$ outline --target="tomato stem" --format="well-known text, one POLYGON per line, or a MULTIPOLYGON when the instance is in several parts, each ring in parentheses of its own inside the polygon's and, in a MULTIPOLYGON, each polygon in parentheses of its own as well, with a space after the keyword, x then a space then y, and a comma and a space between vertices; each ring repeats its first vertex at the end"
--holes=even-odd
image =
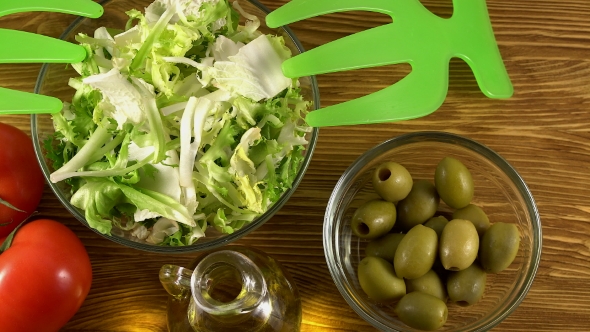
POLYGON ((20 227, 23 224, 21 224, 15 228, 8 236, 5 240, 0 247, 0 254, 6 251, 11 246, 13 238, 16 233, 16 232, 20 227))
POLYGON ((0 204, 7 206, 7 207, 20 212, 27 212, 17 208, 8 202, 4 200, 1 197, 0 200, 0 204))
POLYGON ((5 240, 0 246, 0 254, 1 254, 7 250, 11 245, 14 237, 16 233, 20 228, 22 226, 26 223, 34 216, 38 214, 37 212, 34 212, 22 222, 7 236, 5 240))

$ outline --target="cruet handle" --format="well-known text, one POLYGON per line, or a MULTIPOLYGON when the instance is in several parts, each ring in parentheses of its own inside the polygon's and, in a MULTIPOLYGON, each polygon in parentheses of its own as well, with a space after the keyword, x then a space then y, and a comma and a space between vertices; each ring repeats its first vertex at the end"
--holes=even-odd
POLYGON ((191 292, 191 277, 193 273, 193 270, 178 266, 169 264, 166 264, 161 267, 159 274, 159 279, 162 285, 167 292, 172 296, 176 298, 180 298, 191 292))

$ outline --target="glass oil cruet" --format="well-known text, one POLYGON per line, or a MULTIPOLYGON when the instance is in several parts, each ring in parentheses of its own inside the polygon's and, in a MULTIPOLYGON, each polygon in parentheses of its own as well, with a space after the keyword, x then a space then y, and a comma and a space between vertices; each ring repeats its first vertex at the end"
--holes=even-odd
POLYGON ((301 320, 301 301, 293 280, 277 261, 259 250, 242 246, 232 245, 210 251, 194 260, 190 267, 195 266, 194 270, 169 264, 161 267, 159 276, 161 283, 169 294, 167 313, 168 327, 169 332, 216 331, 246 332, 255 331, 299 331, 301 320))

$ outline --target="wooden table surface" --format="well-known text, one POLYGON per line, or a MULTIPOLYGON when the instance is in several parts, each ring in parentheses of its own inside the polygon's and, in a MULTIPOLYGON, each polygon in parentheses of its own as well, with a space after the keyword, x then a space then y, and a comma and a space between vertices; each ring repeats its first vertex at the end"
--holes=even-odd
MULTIPOLYGON (((320 130, 319 142, 307 173, 293 197, 277 215, 260 228, 238 242, 264 250, 282 262, 295 279, 303 300, 302 331, 370 331, 375 330, 349 307, 337 290, 328 272, 322 244, 322 229, 324 210, 332 189, 347 166, 367 149, 387 139, 404 133, 425 130, 441 130, 464 135, 487 145, 507 159, 520 173, 533 193, 539 208, 543 227, 543 247, 541 263, 534 283, 527 297, 515 312, 495 329, 499 331, 525 331, 590 330, 590 4, 589 0, 488 0, 488 8, 498 44, 515 89, 514 96, 507 100, 490 100, 480 92, 471 70, 463 61, 451 61, 449 93, 444 104, 433 114, 419 119, 395 123, 325 128, 320 130)), ((158 280, 158 270, 164 263, 187 264, 194 255, 187 254, 171 256, 142 252, 116 244, 100 237, 73 218, 47 187, 39 209, 41 216, 58 219, 76 232, 87 248, 93 267, 93 285, 85 303, 62 331, 166 331, 166 295, 158 280)), ((382 89, 409 72, 409 65, 398 65, 318 76, 322 106, 332 105, 382 89)), ((374 13, 350 12, 309 19, 291 26, 307 50, 350 34, 388 22, 388 17, 374 13)), ((58 36, 74 18, 66 15, 43 13, 27 13, 0 18, 0 28, 12 28, 58 36)), ((32 92, 40 65, 0 65, 0 86, 32 92)), ((451 0, 424 0, 425 5, 439 15, 448 17, 452 11, 451 0)), ((0 120, 29 132, 29 116, 1 116, 0 120)), ((272 10, 287 0, 262 0, 272 10)), ((367 49, 379 45, 366 45, 367 49)))

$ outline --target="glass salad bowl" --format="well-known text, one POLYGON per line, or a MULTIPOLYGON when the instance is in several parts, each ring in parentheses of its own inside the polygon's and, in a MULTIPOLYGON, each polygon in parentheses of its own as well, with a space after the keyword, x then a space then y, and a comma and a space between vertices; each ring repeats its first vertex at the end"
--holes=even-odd
MULTIPOLYGON (((506 269, 498 273, 487 273, 484 293, 477 303, 465 307, 447 298, 446 304, 448 308, 446 322, 439 331, 487 331, 500 323, 514 311, 524 299, 533 282, 540 261, 542 245, 541 222, 532 194, 518 172, 503 158, 487 147, 466 137, 440 132, 418 132, 399 136, 386 141, 365 152, 346 170, 336 185, 329 200, 325 216, 323 233, 324 249, 329 269, 337 287, 350 306, 365 320, 380 330, 387 331, 417 331, 402 322, 394 310, 399 300, 377 302, 365 294, 358 279, 359 264, 366 255, 366 248, 370 240, 358 238, 352 231, 351 221, 357 208, 367 201, 379 198, 372 186, 372 174, 383 162, 396 162, 408 170, 415 184, 417 180, 426 180, 434 184, 435 170, 439 162, 446 157, 452 157, 462 162, 470 172, 473 180, 474 194, 470 203, 480 207, 487 215, 491 224, 502 222, 515 225, 520 235, 520 242, 515 259, 506 269)), ((436 214, 451 220, 453 209, 440 200, 436 214)), ((431 270, 439 275, 443 283, 450 273, 441 266, 436 267, 436 260, 431 270)), ((396 210, 401 211, 406 204, 398 203, 396 210)), ((399 216, 391 232, 400 233, 395 228, 399 221, 399 216)), ((391 264, 398 258, 396 254, 391 264)))
POLYGON ((61 38, 75 43, 81 40, 90 45, 94 60, 81 65, 45 64, 39 72, 35 93, 56 97, 64 102, 65 110, 55 123, 52 115, 33 115, 31 121, 33 141, 41 168, 49 185, 62 204, 81 222, 109 240, 137 249, 154 252, 192 252, 208 250, 230 243, 253 231, 271 218, 289 199, 301 181, 308 167, 317 141, 318 129, 304 126, 302 109, 313 110, 319 108, 319 93, 315 77, 303 77, 295 81, 281 77, 288 87, 274 95, 267 91, 277 87, 260 84, 236 97, 233 93, 256 81, 242 72, 238 78, 218 76, 234 67, 214 68, 211 60, 238 63, 229 57, 241 55, 255 77, 257 56, 266 64, 275 61, 285 57, 284 46, 295 56, 305 50, 289 28, 270 29, 264 24, 268 9, 255 0, 240 0, 239 6, 191 32, 182 23, 210 19, 209 15, 219 15, 220 9, 208 2, 203 2, 206 8, 171 15, 160 1, 143 16, 134 14, 133 9, 144 14, 152 0, 102 0, 104 15, 98 19, 79 18, 66 29, 61 38), (274 49, 276 53, 262 52, 251 58, 234 48, 260 40, 255 33, 256 19, 260 22, 259 31, 266 35, 279 36, 284 40, 269 38, 261 41, 262 48, 274 49), (155 30, 162 19, 172 23, 159 32, 175 40, 156 39, 152 51, 144 52, 135 43, 149 40, 143 33, 155 30), (55 172, 72 159, 71 147, 82 150, 87 144, 86 167, 74 167, 68 172, 55 172), (129 102, 136 94, 127 92, 129 87, 143 93, 138 105, 147 115, 141 123, 134 123, 129 102), (229 32, 241 35, 237 42, 224 42, 217 48, 206 46, 222 39, 216 36, 229 32), (116 83, 105 80, 118 75, 110 66, 138 74, 131 80, 124 78, 116 83), (89 71, 96 79, 85 82, 101 92, 89 93, 78 78, 89 71), (180 45, 189 38, 205 41, 204 46, 180 45), (80 137, 78 129, 86 127, 90 138, 80 137), (134 63, 134 57, 145 56, 145 65, 134 63), (170 52, 166 59, 156 52, 167 48, 170 52), (120 40, 123 46, 114 52, 111 46, 120 40), (83 177, 67 175, 73 172, 86 172, 83 177), (78 107, 90 109, 82 117, 78 107), (178 55, 181 47, 189 49, 188 53, 178 55), (154 76, 153 86, 143 84, 154 76), (130 30, 137 23, 141 32, 130 30), (238 16, 240 28, 227 22, 237 22, 238 16), (285 110, 295 113, 284 118, 285 110), (102 100, 91 105, 93 97, 102 100), (181 151, 176 154, 170 152, 175 147, 181 151), (176 68, 166 67, 172 61, 176 68), (66 132, 73 127, 73 134, 66 132))

